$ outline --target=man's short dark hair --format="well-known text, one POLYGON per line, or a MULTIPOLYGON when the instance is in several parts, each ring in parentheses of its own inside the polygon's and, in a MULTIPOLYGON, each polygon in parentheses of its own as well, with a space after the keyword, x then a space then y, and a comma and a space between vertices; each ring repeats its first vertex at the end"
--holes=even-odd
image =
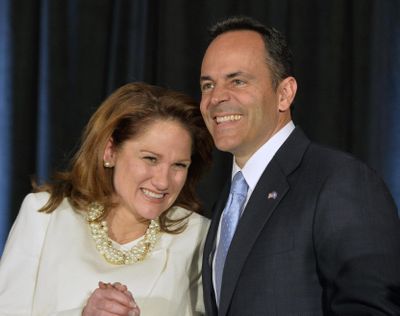
POLYGON ((265 46, 267 54, 266 55, 266 61, 272 74, 272 83, 274 88, 276 89, 280 82, 284 79, 290 76, 293 76, 292 54, 283 35, 276 29, 267 27, 255 19, 245 16, 233 16, 218 22, 210 28, 210 32, 211 40, 224 33, 231 31, 248 30, 257 32, 262 36, 265 46))

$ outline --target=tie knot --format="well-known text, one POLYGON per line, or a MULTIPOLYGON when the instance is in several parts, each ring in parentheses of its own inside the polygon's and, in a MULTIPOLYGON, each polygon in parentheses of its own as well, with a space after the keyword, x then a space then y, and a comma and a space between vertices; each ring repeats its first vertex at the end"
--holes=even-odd
POLYGON ((248 187, 246 180, 245 180, 241 171, 240 171, 236 173, 233 179, 231 186, 231 191, 233 194, 237 194, 245 196, 247 195, 248 187))

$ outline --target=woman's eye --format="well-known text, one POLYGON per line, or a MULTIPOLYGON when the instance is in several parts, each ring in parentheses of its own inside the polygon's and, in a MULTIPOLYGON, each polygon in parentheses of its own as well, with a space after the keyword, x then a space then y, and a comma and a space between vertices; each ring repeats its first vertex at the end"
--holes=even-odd
POLYGON ((157 158, 155 157, 150 156, 146 156, 144 157, 143 158, 143 159, 151 163, 155 163, 157 162, 157 158))
POLYGON ((180 169, 187 169, 189 166, 189 164, 181 163, 176 163, 175 166, 180 169))

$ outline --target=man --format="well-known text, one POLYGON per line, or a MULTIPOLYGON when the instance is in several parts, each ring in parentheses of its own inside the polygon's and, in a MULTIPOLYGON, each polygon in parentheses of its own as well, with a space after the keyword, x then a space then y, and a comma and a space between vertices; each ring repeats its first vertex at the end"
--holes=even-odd
POLYGON ((290 53, 280 33, 246 17, 233 17, 219 23, 212 29, 212 40, 205 53, 201 69, 200 83, 202 92, 201 111, 218 149, 232 153, 234 157, 232 176, 235 188, 230 191, 230 180, 213 210, 213 217, 204 250, 203 269, 204 296, 207 315, 396 315, 400 315, 400 227, 395 204, 383 183, 372 170, 349 155, 314 144, 292 123, 290 109, 297 90, 297 83, 292 74, 290 53))

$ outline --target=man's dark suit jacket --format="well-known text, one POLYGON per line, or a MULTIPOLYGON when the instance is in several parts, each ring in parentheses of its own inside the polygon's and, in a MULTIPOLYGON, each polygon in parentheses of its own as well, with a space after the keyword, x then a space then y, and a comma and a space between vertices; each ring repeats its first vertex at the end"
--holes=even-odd
POLYGON ((222 315, 252 316, 269 315, 298 315, 400 315, 400 225, 395 204, 385 185, 371 169, 349 155, 311 143, 300 129, 296 128, 278 151, 265 170, 254 190, 241 218, 229 249, 224 270, 219 311, 216 306, 212 280, 212 261, 215 249, 215 241, 219 220, 229 192, 229 183, 214 208, 213 218, 205 245, 203 264, 203 283, 207 316, 222 315))

